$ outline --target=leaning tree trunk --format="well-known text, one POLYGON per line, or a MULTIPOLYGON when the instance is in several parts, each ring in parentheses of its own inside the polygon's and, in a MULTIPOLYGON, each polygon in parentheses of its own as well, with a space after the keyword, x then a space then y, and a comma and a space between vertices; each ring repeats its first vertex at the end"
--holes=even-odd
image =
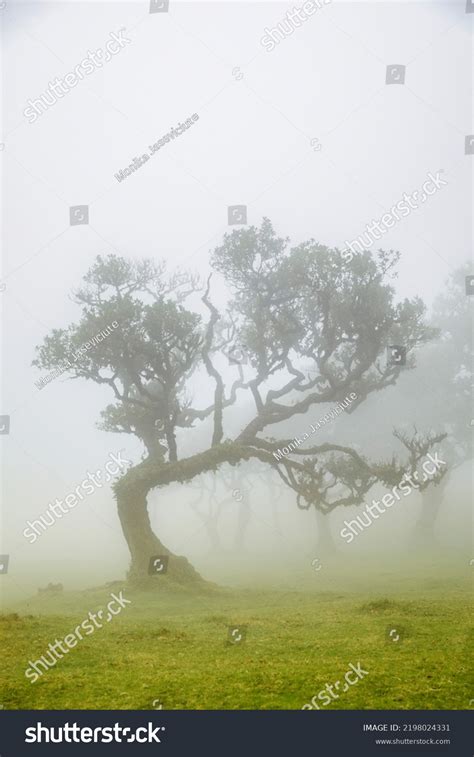
POLYGON ((210 471, 215 472, 222 463, 235 465, 254 457, 265 459, 265 453, 242 445, 225 443, 183 460, 164 463, 162 458, 157 461, 150 458, 131 468, 114 484, 114 489, 121 526, 131 554, 131 564, 128 577, 131 582, 159 585, 164 578, 181 584, 199 586, 213 585, 204 580, 185 557, 174 555, 160 540, 152 530, 147 507, 147 497, 152 490, 158 487, 164 487, 172 483, 186 483, 202 473, 210 471), (149 572, 151 559, 168 557, 167 569, 158 577, 149 572))
POLYGON ((149 581, 157 582, 163 578, 150 571, 150 567, 155 559, 167 556, 168 560, 164 575, 170 580, 184 584, 205 582, 185 557, 175 555, 162 543, 152 530, 147 507, 147 498, 145 494, 117 493, 118 512, 124 535, 131 554, 131 564, 128 574, 128 579, 133 583, 141 583, 149 581))

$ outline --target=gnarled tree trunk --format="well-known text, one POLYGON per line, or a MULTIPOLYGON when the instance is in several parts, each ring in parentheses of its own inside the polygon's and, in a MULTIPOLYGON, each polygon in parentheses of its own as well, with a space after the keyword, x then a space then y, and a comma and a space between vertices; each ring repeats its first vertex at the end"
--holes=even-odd
POLYGON ((163 577, 150 574, 150 564, 154 559, 164 556, 168 556, 168 562, 165 574, 169 580, 184 584, 205 582, 185 557, 174 555, 160 540, 152 530, 147 507, 147 496, 142 493, 117 493, 118 512, 124 535, 131 554, 131 564, 128 574, 128 579, 133 583, 142 583, 147 580, 159 581, 163 577))
POLYGON ((215 472, 222 463, 236 464, 254 457, 264 457, 264 453, 239 445, 227 443, 213 447, 206 451, 180 461, 163 463, 162 458, 157 462, 149 458, 128 470, 114 485, 114 489, 118 507, 118 512, 124 535, 131 553, 131 564, 128 575, 129 580, 134 583, 155 583, 157 587, 166 574, 167 579, 181 584, 199 586, 211 585, 202 578, 185 557, 174 555, 161 541, 152 530, 147 507, 147 496, 155 487, 164 487, 175 482, 184 483, 207 471, 215 472), (162 575, 158 576, 149 573, 151 559, 162 556, 168 556, 168 564, 162 575))

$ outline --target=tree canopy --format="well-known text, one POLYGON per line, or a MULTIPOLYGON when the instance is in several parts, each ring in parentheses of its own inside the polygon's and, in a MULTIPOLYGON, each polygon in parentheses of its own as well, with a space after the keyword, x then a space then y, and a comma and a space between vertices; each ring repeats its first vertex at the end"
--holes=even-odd
POLYGON ((81 378, 110 387, 113 400, 102 412, 101 427, 108 431, 135 434, 144 444, 146 459, 128 472, 116 486, 116 493, 148 492, 153 487, 190 479, 225 462, 236 464, 253 458, 273 467, 284 482, 296 493, 299 507, 314 506, 326 513, 339 505, 359 504, 377 479, 393 486, 410 466, 412 470, 438 437, 434 434, 418 439, 407 460, 371 463, 352 448, 330 443, 293 445, 290 453, 277 460, 273 453, 292 439, 276 438, 279 424, 301 415, 306 429, 309 412, 319 405, 341 402, 351 393, 357 396, 345 412, 353 412, 368 396, 395 383, 402 371, 414 369, 416 349, 436 336, 436 330, 425 323, 425 306, 419 298, 396 301, 394 283, 399 254, 393 251, 364 252, 345 263, 339 251, 310 240, 291 247, 289 239, 278 237, 267 218, 259 226, 228 232, 211 256, 212 273, 204 283, 191 273, 167 273, 164 262, 154 260, 130 261, 116 255, 98 256, 73 299, 83 310, 78 322, 52 332, 39 347, 35 365, 46 370, 56 368, 113 321, 119 325, 93 349, 79 354, 67 370, 71 378, 81 378), (178 431, 211 420, 212 432, 202 451, 180 461, 178 431), (231 438, 226 432, 226 410, 241 401, 244 394, 251 398, 255 412, 231 438), (212 299, 215 282, 226 289, 226 307, 219 312, 212 299), (195 401, 197 383, 205 382, 211 401, 207 404, 195 401), (406 352, 406 363, 390 360, 390 349, 396 346, 406 352))

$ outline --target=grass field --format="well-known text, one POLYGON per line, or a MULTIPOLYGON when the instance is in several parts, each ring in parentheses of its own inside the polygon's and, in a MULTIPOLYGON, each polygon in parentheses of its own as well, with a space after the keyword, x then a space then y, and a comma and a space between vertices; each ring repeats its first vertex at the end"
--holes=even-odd
POLYGON ((299 709, 327 685, 342 680, 351 662, 369 673, 326 706, 331 709, 470 709, 474 695, 473 679, 469 672, 474 642, 469 603, 469 576, 414 577, 391 574, 379 579, 370 590, 347 580, 348 590, 341 590, 343 575, 337 582, 339 589, 315 590, 225 589, 198 595, 173 591, 135 592, 120 583, 92 591, 66 592, 57 596, 40 595, 0 615, 0 629, 3 657, 0 705, 7 709, 299 709), (93 611, 108 604, 110 592, 121 591, 131 602, 109 623, 85 637, 34 684, 24 677, 28 661, 38 659, 55 639, 63 639, 93 611), (228 644, 228 628, 246 626, 246 639, 238 644, 228 644))

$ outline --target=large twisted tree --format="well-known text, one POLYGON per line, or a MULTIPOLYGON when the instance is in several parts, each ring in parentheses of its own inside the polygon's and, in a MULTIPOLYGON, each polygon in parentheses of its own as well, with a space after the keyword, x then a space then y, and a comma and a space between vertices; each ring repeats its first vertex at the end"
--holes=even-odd
POLYGON ((392 284, 399 253, 392 252, 362 253, 346 264, 338 251, 311 240, 290 248, 289 240, 277 237, 270 222, 265 219, 260 228, 252 227, 227 234, 210 259, 214 273, 201 288, 198 279, 188 274, 167 275, 164 264, 148 260, 136 263, 113 255, 97 258, 74 297, 83 312, 80 320, 66 329, 54 330, 39 348, 35 365, 44 369, 57 369, 75 352, 76 360, 66 368, 72 378, 84 378, 109 387, 115 401, 102 412, 102 429, 136 435, 144 444, 144 459, 129 469, 114 485, 119 517, 131 554, 130 579, 146 577, 150 556, 169 554, 168 577, 183 582, 202 580, 185 558, 174 556, 152 531, 147 509, 147 497, 152 490, 176 482, 184 483, 226 464, 239 465, 252 460, 273 468, 295 495, 300 508, 315 507, 325 514, 338 506, 359 504, 377 480, 393 487, 408 470, 413 470, 437 438, 433 434, 416 443, 406 461, 370 462, 353 448, 332 443, 317 443, 318 435, 309 433, 310 423, 323 413, 317 406, 337 403, 353 393, 356 397, 346 411, 351 412, 371 394, 395 383, 401 371, 414 368, 414 349, 433 337, 435 332, 424 324, 424 304, 418 299, 396 302, 392 284), (251 399, 253 412, 231 436, 225 433, 227 410, 240 402, 245 408, 244 393, 251 399), (197 424, 209 430, 207 441, 200 450, 181 459, 179 445, 197 424), (280 431, 291 418, 301 422, 298 444, 293 443, 287 455, 276 452, 294 442, 280 431), (77 354, 78 348, 113 322, 119 323, 98 346, 77 354), (387 349, 392 345, 404 346, 407 356, 405 368, 387 359, 387 349), (218 282, 228 294, 226 307, 219 313, 212 296, 218 282))

